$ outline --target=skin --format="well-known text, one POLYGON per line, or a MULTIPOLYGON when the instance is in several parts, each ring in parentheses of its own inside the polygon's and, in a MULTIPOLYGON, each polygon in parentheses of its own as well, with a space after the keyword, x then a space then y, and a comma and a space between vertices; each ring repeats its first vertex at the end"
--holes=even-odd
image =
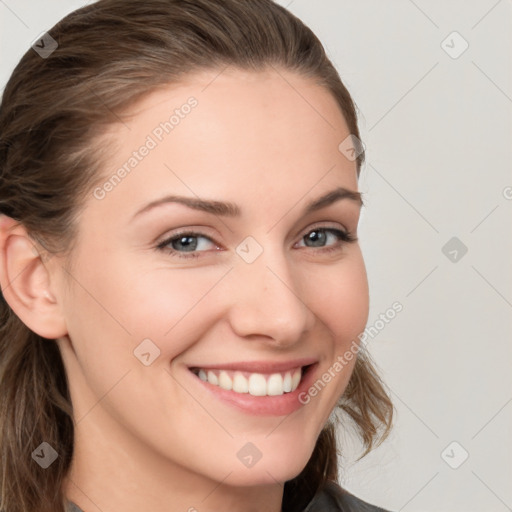
POLYGON ((350 132, 334 99, 326 89, 283 69, 253 72, 230 69, 196 73, 183 82, 149 94, 105 134, 115 143, 103 170, 107 180, 172 112, 194 95, 199 104, 101 201, 89 193, 78 223, 78 235, 70 255, 39 259, 23 228, 3 217, 1 223, 1 275, 5 296, 20 318, 35 332, 58 341, 68 375, 75 420, 75 450, 71 470, 64 486, 65 494, 85 511, 241 511, 281 511, 283 483, 299 474, 310 458, 318 436, 348 382, 355 363, 355 357, 308 404, 286 416, 250 415, 211 397, 186 366, 241 361, 283 361, 310 356, 318 360, 317 376, 324 374, 364 329, 368 315, 368 283, 359 243, 344 242, 328 232, 324 246, 307 245, 307 235, 316 227, 344 229, 356 236, 361 205, 346 198, 305 216, 304 205, 340 186, 357 192, 356 164, 337 149, 350 132), (170 202, 133 218, 141 207, 170 193, 236 203, 243 212, 239 218, 222 217, 170 202), (183 228, 199 231, 197 258, 183 259, 156 248, 157 244, 183 228), (132 351, 148 337, 161 352, 149 367, 142 364, 132 351), (236 247, 249 235, 264 249, 250 265, 237 254, 236 247), (249 440, 260 450, 262 457, 251 469, 242 464, 236 454, 249 440), (14 279, 22 269, 24 279, 14 279))

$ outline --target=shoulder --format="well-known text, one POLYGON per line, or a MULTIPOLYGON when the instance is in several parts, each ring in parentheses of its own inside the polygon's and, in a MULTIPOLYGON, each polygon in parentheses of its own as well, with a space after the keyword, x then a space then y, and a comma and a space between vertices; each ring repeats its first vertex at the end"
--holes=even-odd
POLYGON ((337 484, 333 482, 327 482, 322 489, 315 496, 303 512, 391 512, 374 505, 370 504, 358 498, 342 488, 337 484))

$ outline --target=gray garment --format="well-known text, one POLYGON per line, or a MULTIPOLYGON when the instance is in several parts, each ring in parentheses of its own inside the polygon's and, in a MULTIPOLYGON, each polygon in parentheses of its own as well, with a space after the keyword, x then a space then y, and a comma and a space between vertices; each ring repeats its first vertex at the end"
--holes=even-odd
POLYGON ((344 490, 337 484, 333 482, 327 482, 324 487, 313 499, 303 512, 390 512, 375 505, 369 504, 344 490))
MULTIPOLYGON (((319 492, 307 506, 304 512, 390 512, 381 508, 363 501, 345 491, 338 485, 332 482, 328 482, 322 491, 319 492)), ((66 512, 83 512, 80 508, 70 501, 66 512)))
POLYGON ((66 509, 66 512, 83 512, 77 505, 72 502, 68 502, 68 505, 66 509))

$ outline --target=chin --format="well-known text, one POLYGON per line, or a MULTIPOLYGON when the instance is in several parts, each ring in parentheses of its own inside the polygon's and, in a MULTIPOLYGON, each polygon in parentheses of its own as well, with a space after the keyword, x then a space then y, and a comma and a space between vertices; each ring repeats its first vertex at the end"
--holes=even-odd
POLYGON ((292 448, 286 451, 282 450, 278 450, 270 456, 263 456, 251 467, 246 467, 242 464, 234 470, 228 478, 230 485, 239 486, 248 486, 269 485, 278 483, 283 483, 294 478, 299 475, 307 464, 311 456, 311 452, 304 450, 304 446, 300 449, 292 448))

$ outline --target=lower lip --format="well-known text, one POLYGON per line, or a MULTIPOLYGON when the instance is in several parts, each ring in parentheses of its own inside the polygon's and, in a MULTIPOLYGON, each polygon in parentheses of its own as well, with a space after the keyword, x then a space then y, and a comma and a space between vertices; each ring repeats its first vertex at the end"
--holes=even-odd
POLYGON ((307 372, 302 378, 296 390, 282 395, 272 396, 254 396, 248 393, 238 393, 230 390, 226 390, 218 386, 202 380, 192 372, 190 372, 193 378, 199 383, 213 396, 220 400, 249 414, 261 416, 281 416, 290 414, 301 408, 304 404, 299 400, 299 396, 306 391, 314 380, 318 362, 309 367, 307 372))

